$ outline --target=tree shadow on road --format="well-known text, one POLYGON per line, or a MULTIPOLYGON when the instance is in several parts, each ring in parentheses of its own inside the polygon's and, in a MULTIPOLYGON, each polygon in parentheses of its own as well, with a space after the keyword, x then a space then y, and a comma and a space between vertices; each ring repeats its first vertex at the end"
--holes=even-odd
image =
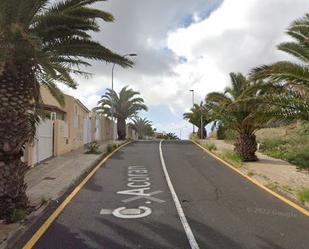
POLYGON ((84 239, 80 238, 80 237, 79 233, 75 233, 70 231, 70 229, 63 225, 57 222, 54 222, 50 228, 48 229, 47 233, 44 234, 36 244, 33 249, 67 249, 71 248, 78 249, 84 249, 91 248, 86 242, 84 239))
MULTIPOLYGON (((185 249, 190 248, 185 234, 181 227, 178 229, 169 224, 157 221, 145 222, 139 226, 143 229, 139 230, 134 226, 130 226, 124 227, 119 220, 110 220, 98 218, 96 219, 106 227, 106 231, 102 227, 98 227, 99 233, 92 230, 81 229, 80 233, 71 231, 68 227, 56 222, 49 228, 47 233, 43 235, 34 248, 39 249, 88 249, 139 249, 185 249), (139 231, 133 231, 134 228, 139 231), (107 234, 113 234, 113 237, 107 234), (159 242, 156 238, 160 238, 159 242), (109 233, 106 232, 109 229, 109 233)), ((194 234, 201 249, 216 248, 225 249, 239 249, 244 248, 243 243, 239 243, 216 230, 195 220, 190 219, 190 224, 194 226, 194 234)), ((275 243, 264 238, 255 236, 263 242, 262 249, 285 249, 275 243)))
POLYGON ((96 177, 92 177, 86 184, 84 187, 85 189, 96 192, 102 192, 103 190, 102 182, 101 184, 96 183, 98 182, 97 181, 96 177))

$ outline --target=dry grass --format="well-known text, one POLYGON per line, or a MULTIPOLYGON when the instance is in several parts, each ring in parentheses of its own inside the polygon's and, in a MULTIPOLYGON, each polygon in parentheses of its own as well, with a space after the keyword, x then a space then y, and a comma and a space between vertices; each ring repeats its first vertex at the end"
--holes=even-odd
POLYGON ((309 169, 309 123, 304 123, 295 128, 282 128, 268 129, 262 130, 260 134, 257 134, 258 141, 262 144, 261 148, 261 152, 269 156, 276 158, 285 160, 295 165, 300 169, 309 169))

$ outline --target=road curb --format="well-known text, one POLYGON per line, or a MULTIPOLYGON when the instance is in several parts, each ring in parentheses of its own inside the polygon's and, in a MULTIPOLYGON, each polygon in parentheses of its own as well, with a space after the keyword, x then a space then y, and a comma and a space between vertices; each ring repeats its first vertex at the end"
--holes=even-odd
POLYGON ((131 141, 130 141, 123 144, 109 154, 100 161, 90 172, 74 189, 64 200, 57 208, 39 228, 34 234, 30 240, 23 246, 23 249, 31 249, 45 232, 54 221, 61 213, 64 209, 71 201, 75 196, 91 178, 105 163, 105 162, 117 152, 127 145, 131 143, 131 141))
POLYGON ((219 161, 226 166, 233 170, 252 183, 272 195, 286 204, 292 207, 304 215, 308 217, 309 217, 309 211, 295 203, 289 200, 283 196, 277 193, 263 185, 261 183, 245 174, 239 170, 237 169, 229 163, 219 157, 210 151, 208 150, 198 143, 192 140, 190 140, 191 142, 197 146, 210 155, 214 158, 219 161))
POLYGON ((67 188, 67 189, 61 196, 56 199, 51 201, 47 204, 40 207, 29 215, 26 222, 10 232, 10 233, 6 239, 1 245, 0 243, 0 249, 8 249, 12 248, 13 249, 16 243, 43 217, 53 205, 56 205, 63 197, 67 195, 67 191, 70 190, 87 175, 88 175, 91 170, 101 161, 105 158, 106 154, 107 153, 102 153, 101 155, 90 164, 88 168, 81 172, 80 176, 75 179, 67 188))
MULTIPOLYGON (((85 179, 87 176, 89 181, 90 177, 89 176, 91 173, 91 177, 99 168, 101 168, 106 161, 113 155, 123 147, 133 142, 129 141, 122 144, 116 149, 109 154, 104 153, 92 162, 88 169, 84 170, 81 174, 67 189, 64 194, 57 199, 44 206, 40 208, 40 212, 36 215, 30 215, 29 219, 26 224, 24 224, 11 232, 6 240, 7 241, 0 245, 0 249, 11 248, 15 248, 15 246, 22 237, 32 228, 45 216, 50 217, 50 215, 54 213, 72 193, 85 179), (59 200, 62 202, 59 204, 59 200)), ((46 222, 46 218, 41 224, 39 228, 46 222)), ((23 246, 23 248, 32 248, 33 244, 31 247, 27 247, 23 246)), ((78 193, 76 191, 75 195, 78 193)))

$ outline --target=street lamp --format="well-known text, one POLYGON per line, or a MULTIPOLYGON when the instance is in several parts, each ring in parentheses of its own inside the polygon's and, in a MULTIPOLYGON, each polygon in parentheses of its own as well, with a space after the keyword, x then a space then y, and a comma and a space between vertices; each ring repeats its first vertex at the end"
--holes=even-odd
MULTIPOLYGON (((111 132, 112 130, 111 134, 111 138, 113 142, 114 139, 114 121, 113 123, 114 117, 114 108, 113 103, 112 101, 111 112, 111 119, 112 121, 111 132)), ((112 67, 112 92, 114 89, 114 70, 116 63, 114 63, 112 67)), ((138 55, 135 53, 129 53, 131 54, 126 54, 122 56, 124 57, 135 57, 138 55)))
MULTIPOLYGON (((194 90, 192 89, 188 91, 192 92, 192 105, 194 108, 194 90)), ((193 136, 195 133, 195 128, 193 123, 193 136)))

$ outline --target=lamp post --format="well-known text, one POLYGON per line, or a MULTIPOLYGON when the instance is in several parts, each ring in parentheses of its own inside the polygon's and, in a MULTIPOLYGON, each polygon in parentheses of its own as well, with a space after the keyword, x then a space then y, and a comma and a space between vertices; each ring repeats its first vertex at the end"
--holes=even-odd
MULTIPOLYGON (((111 129, 111 140, 114 141, 114 105, 112 104, 114 104, 112 101, 111 112, 111 118, 112 122, 111 129)), ((112 92, 114 89, 114 70, 116 63, 114 63, 112 67, 112 92)), ((135 53, 129 53, 131 54, 126 54, 122 56, 124 57, 135 57, 138 55, 135 53)))
MULTIPOLYGON (((192 92, 192 107, 194 107, 194 90, 192 89, 188 91, 192 92)), ((193 123, 193 136, 195 133, 195 128, 193 123)))

